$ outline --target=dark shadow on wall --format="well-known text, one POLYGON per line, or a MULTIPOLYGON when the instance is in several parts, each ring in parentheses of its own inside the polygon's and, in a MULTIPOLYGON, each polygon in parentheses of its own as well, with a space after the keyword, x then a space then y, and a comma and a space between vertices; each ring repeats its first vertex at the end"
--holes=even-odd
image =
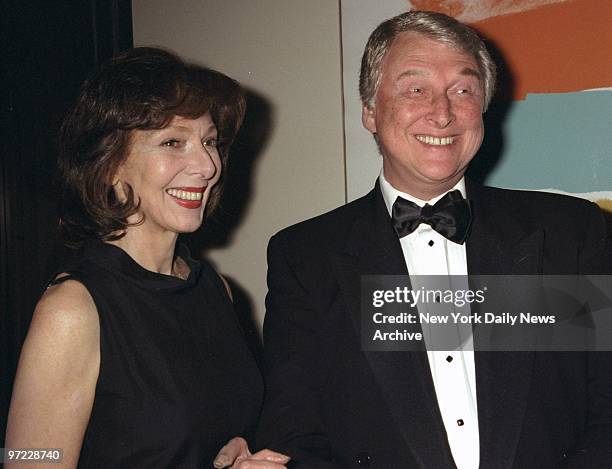
MULTIPOLYGON (((244 122, 231 149, 229 159, 224 178, 224 192, 219 207, 211 216, 206 218, 202 227, 197 232, 182 236, 182 241, 188 245, 194 258, 202 258, 210 249, 230 246, 234 241, 234 234, 242 222, 247 211, 254 191, 255 173, 257 162, 268 142, 273 128, 273 109, 269 100, 252 90, 247 90, 247 108, 244 122)), ((253 297, 235 280, 227 278, 233 291, 235 309, 240 320, 250 347, 257 359, 261 358, 262 345, 254 315, 253 297)), ((218 271, 223 272, 222 264, 218 271)))
POLYGON ((513 105, 512 97, 515 86, 514 72, 504 59, 500 50, 493 41, 488 40, 487 46, 497 66, 497 85, 496 92, 483 118, 485 131, 483 144, 468 169, 467 174, 470 179, 485 184, 488 177, 495 167, 502 160, 505 150, 505 143, 503 127, 509 112, 513 105))
POLYGON ((202 228, 194 233, 183 236, 183 241, 187 243, 194 254, 204 252, 214 248, 228 247, 232 242, 233 234, 240 225, 248 208, 254 189, 254 175, 256 164, 268 141, 272 130, 273 112, 270 102, 265 98, 257 93, 249 90, 247 94, 247 108, 244 122, 230 151, 230 155, 224 178, 224 190, 221 202, 216 211, 211 216, 206 218, 202 228))

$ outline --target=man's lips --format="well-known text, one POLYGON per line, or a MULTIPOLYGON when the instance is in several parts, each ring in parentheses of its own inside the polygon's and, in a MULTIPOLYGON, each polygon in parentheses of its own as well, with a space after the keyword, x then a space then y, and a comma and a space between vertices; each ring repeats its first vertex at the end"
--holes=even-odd
POLYGON ((422 143, 429 145, 438 146, 445 146, 453 144, 456 138, 455 136, 438 137, 429 135, 421 134, 417 134, 419 135, 415 135, 415 138, 422 143))

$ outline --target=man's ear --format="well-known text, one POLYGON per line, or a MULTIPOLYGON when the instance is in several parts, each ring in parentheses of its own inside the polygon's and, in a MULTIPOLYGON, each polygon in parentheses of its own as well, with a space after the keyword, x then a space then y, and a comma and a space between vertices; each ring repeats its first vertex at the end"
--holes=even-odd
POLYGON ((376 113, 375 108, 364 104, 362 107, 362 123, 365 128, 369 131, 374 134, 377 132, 376 127, 376 120, 375 122, 376 113))

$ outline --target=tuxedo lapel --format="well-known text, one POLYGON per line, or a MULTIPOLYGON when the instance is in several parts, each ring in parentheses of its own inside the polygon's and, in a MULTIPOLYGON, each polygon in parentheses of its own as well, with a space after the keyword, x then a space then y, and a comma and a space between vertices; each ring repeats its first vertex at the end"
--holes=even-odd
POLYGON ((544 235, 542 230, 527 230, 520 221, 508 214, 513 212, 507 209, 503 200, 495 195, 498 190, 476 185, 466 182, 467 197, 471 199, 473 218, 471 230, 466 247, 469 275, 495 275, 499 274, 510 275, 535 275, 542 272, 542 262, 544 235))
MULTIPOLYGON (((435 392, 426 354, 421 352, 364 352, 366 358, 375 376, 382 394, 406 443, 422 467, 453 467, 452 458, 435 396, 435 392)), ((408 275, 400 243, 394 231, 378 185, 364 200, 364 209, 356 220, 347 239, 345 251, 336 256, 334 263, 341 290, 351 315, 357 338, 361 338, 361 275, 408 275)))
MULTIPOLYGON (((532 379, 534 352, 476 352, 475 357, 480 445, 480 467, 491 467, 508 468, 512 467, 525 413, 527 398, 532 379)), ((468 197, 472 200, 473 216, 472 230, 466 246, 469 275, 532 275, 541 273, 544 237, 542 230, 526 230, 520 221, 511 217, 500 197, 496 197, 497 190, 467 184, 468 197)))

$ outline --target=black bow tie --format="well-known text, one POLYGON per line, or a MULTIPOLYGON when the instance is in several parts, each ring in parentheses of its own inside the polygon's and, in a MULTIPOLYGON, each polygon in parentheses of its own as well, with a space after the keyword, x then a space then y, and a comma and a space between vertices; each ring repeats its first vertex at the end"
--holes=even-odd
POLYGON ((400 238, 412 233, 421 223, 429 224, 432 228, 446 238, 458 244, 463 244, 468 236, 472 218, 471 213, 470 201, 463 198, 459 190, 454 190, 445 195, 433 205, 425 204, 422 208, 415 204, 398 196, 392 207, 392 217, 394 228, 400 238))

